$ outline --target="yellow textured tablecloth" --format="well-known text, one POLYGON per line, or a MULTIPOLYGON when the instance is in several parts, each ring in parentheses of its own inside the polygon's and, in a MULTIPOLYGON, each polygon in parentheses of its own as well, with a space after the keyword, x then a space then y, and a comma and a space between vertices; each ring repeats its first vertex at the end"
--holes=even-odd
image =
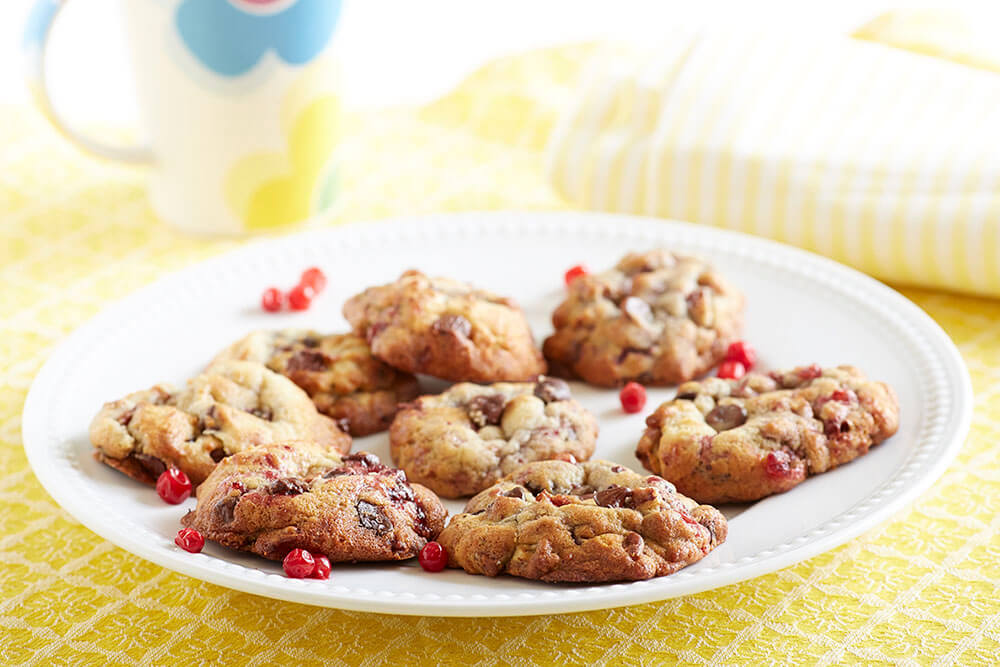
MULTIPOLYGON (((143 173, 96 162, 77 153, 27 108, 1 108, 0 113, 0 543, 0 663, 21 665, 59 662, 193 664, 205 662, 327 664, 431 664, 435 662, 493 664, 681 661, 694 664, 932 662, 991 663, 1000 655, 1000 610, 996 597, 1000 576, 1000 453, 1000 302, 922 291, 907 291, 956 341, 970 368, 977 396, 972 433, 957 462, 915 506, 849 544, 785 570, 744 583, 663 603, 569 615, 499 619, 447 619, 386 616, 314 608, 242 594, 181 576, 131 556, 83 528, 47 496, 31 473, 21 446, 20 413, 31 380, 58 341, 104 305, 169 271, 238 245, 236 241, 200 241, 178 235, 153 220, 143 190, 143 173)), ((350 119, 344 151, 343 194, 330 223, 446 210, 565 207, 544 180, 541 150, 558 108, 568 99, 585 47, 569 47, 502 60, 476 74, 455 93, 423 109, 381 113, 350 119)))

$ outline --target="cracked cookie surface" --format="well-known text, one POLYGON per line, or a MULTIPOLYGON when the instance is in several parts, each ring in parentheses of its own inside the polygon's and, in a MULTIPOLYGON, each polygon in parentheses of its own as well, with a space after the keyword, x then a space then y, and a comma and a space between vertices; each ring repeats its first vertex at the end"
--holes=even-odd
POLYGON ((333 420, 319 413, 305 392, 288 379, 259 364, 243 361, 219 362, 190 381, 186 388, 178 390, 165 383, 105 404, 90 424, 90 436, 98 460, 141 482, 153 485, 167 467, 179 468, 196 485, 202 482, 221 460, 247 447, 285 440, 310 441, 337 452, 347 452, 352 440, 333 420))
POLYGON ((385 430, 391 422, 399 403, 415 398, 419 393, 419 385, 413 375, 393 368, 373 357, 368 345, 362 337, 352 333, 321 335, 313 331, 297 330, 256 331, 229 347, 216 357, 216 362, 228 360, 246 360, 264 364, 272 370, 289 378, 308 393, 319 411, 337 420, 342 429, 357 437, 385 430))
POLYGON ((546 370, 545 362, 535 344, 524 314, 514 301, 448 278, 430 278, 417 271, 406 271, 395 283, 369 288, 348 300, 342 312, 355 331, 369 342, 373 355, 394 367, 412 373, 421 373, 456 382, 527 381, 546 370))
POLYGON ((894 391, 886 384, 870 380, 859 370, 849 365, 823 369, 815 365, 769 374, 751 373, 738 380, 714 378, 680 385, 676 398, 661 405, 646 421, 647 426, 635 453, 647 468, 671 480, 681 492, 704 503, 752 501, 791 489, 811 475, 822 473, 855 459, 896 432, 899 422, 899 405, 894 391))
POLYGON ((574 464, 558 460, 527 464, 469 501, 463 513, 454 516, 437 540, 448 550, 450 567, 460 567, 470 573, 491 576, 503 574, 552 582, 601 582, 638 580, 671 574, 703 558, 725 540, 728 528, 723 514, 711 506, 702 505, 676 492, 673 485, 660 477, 645 475, 607 461, 592 461, 574 464))
POLYGON ((500 383, 484 386, 467 383, 458 384, 441 394, 422 397, 402 408, 391 426, 390 445, 393 460, 410 478, 427 486, 443 497, 452 498, 471 495, 491 485, 523 463, 562 457, 584 460, 593 454, 599 428, 595 418, 571 397, 569 385, 561 380, 542 376, 534 383, 500 383))
POLYGON ((553 313, 554 333, 544 341, 543 351, 554 373, 580 378, 592 384, 611 387, 633 381, 653 385, 668 385, 680 383, 702 374, 722 360, 729 344, 736 340, 742 325, 744 296, 703 260, 677 255, 665 250, 628 254, 611 270, 574 279, 567 287, 568 295, 553 313))
POLYGON ((281 560, 290 550, 298 548, 325 555, 333 562, 392 561, 411 558, 442 530, 447 513, 437 496, 418 484, 410 484, 402 471, 383 466, 377 457, 363 452, 342 456, 311 444, 269 444, 249 449, 223 460, 197 490, 197 507, 182 518, 183 525, 197 530, 207 539, 233 549, 251 552, 272 560, 281 560))

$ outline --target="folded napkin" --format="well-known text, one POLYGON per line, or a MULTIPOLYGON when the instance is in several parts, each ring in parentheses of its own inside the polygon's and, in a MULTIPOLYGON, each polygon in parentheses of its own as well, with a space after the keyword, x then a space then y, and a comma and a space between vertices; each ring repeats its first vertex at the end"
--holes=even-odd
POLYGON ((846 37, 797 36, 714 30, 670 35, 660 53, 641 53, 615 64, 601 63, 555 126, 547 148, 548 175, 564 197, 584 207, 693 221, 750 232, 816 251, 890 281, 1000 296, 1000 149, 1000 76, 994 73, 846 37))

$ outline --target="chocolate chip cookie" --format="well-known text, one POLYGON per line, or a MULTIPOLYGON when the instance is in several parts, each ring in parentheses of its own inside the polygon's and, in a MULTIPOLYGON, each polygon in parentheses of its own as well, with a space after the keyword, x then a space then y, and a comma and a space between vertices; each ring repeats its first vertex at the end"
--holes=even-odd
POLYGON ((543 349, 554 374, 579 377, 592 384, 610 387, 632 381, 653 385, 677 384, 702 374, 722 360, 729 344, 737 339, 742 323, 744 296, 705 262, 696 258, 677 255, 665 250, 628 254, 611 270, 599 274, 579 276, 567 285, 568 295, 553 314, 554 334, 545 340, 543 349))
POLYGON ((569 386, 562 380, 541 376, 536 383, 497 383, 486 387, 464 382, 439 395, 422 397, 401 409, 391 426, 390 444, 393 460, 410 478, 427 486, 440 495, 449 498, 472 495, 491 485, 523 463, 563 457, 569 460, 585 460, 593 453, 599 427, 593 416, 571 397, 569 386))
POLYGON ((469 501, 463 513, 455 516, 437 539, 448 550, 450 567, 461 567, 470 573, 491 576, 505 574, 552 582, 600 582, 638 580, 671 574, 701 559, 727 538, 727 523, 721 512, 676 493, 674 486, 660 477, 644 475, 604 460, 573 464, 554 460, 527 464, 469 501))
POLYGON ((312 331, 293 330, 255 332, 235 343, 216 357, 216 361, 237 359, 258 362, 289 378, 308 393, 320 412, 337 420, 343 429, 356 438, 387 429, 400 402, 411 400, 419 394, 419 385, 413 375, 393 368, 373 357, 365 339, 353 333, 322 335, 312 331))
POLYGON ((499 381, 527 381, 546 370, 545 362, 535 344, 524 314, 514 301, 451 279, 428 277, 418 271, 407 271, 394 283, 370 288, 348 300, 343 308, 344 315, 356 332, 367 340, 374 356, 394 367, 412 373, 421 373, 456 382, 469 381, 484 383, 499 381))
POLYGON ((255 362, 229 361, 216 363, 206 372, 192 379, 185 389, 177 390, 166 384, 131 394, 122 399, 105 404, 91 423, 90 435, 97 459, 139 481, 152 485, 167 467, 180 468, 196 486, 209 475, 219 461, 241 450, 255 445, 291 440, 314 442, 335 452, 347 452, 351 445, 351 437, 340 430, 333 420, 319 413, 305 392, 288 379, 255 362))
POLYGON ((894 391, 886 384, 869 380, 859 369, 849 366, 822 369, 815 365, 769 374, 751 373, 738 380, 714 378, 680 385, 676 399, 662 404, 646 421, 647 428, 637 447, 636 455, 649 469, 671 480, 681 492, 701 502, 717 503, 755 500, 791 489, 811 475, 822 473, 855 459, 896 432, 899 422, 899 405, 894 391))
POLYGON ((407 482, 404 472, 383 466, 373 454, 359 453, 341 457, 334 452, 314 445, 271 444, 250 448, 223 460, 197 490, 197 507, 182 518, 182 525, 196 529, 207 539, 233 549, 251 552, 272 560, 280 560, 296 547, 327 556, 331 562, 390 561, 415 557, 427 541, 436 537, 443 527, 447 513, 439 499, 425 487, 407 482))

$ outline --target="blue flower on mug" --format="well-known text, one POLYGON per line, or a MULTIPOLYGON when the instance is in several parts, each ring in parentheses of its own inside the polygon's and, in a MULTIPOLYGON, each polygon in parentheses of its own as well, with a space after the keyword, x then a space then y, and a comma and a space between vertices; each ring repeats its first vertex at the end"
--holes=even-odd
POLYGON ((252 69, 268 51, 273 50, 279 58, 290 64, 299 65, 307 63, 323 50, 334 32, 339 17, 341 0, 183 0, 179 6, 176 17, 178 31, 190 51, 207 67, 220 75, 233 77, 241 75, 252 69))

